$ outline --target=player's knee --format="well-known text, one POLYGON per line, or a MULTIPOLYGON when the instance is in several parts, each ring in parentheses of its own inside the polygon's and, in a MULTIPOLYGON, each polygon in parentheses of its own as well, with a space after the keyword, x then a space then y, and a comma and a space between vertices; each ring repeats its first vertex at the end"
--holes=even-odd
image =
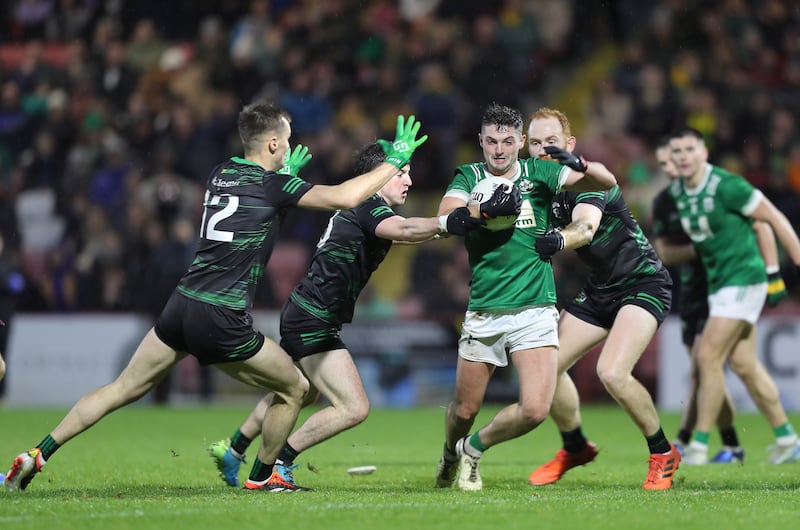
POLYGON ((751 362, 743 362, 739 360, 734 356, 729 359, 729 366, 732 371, 738 376, 743 379, 745 379, 753 374, 755 365, 751 362))
POLYGON ((614 394, 622 389, 631 378, 631 374, 626 372, 603 367, 598 367, 597 372, 598 377, 602 384, 610 393, 614 394))
POLYGON ((298 373, 298 380, 294 386, 290 390, 290 394, 294 397, 298 399, 302 402, 309 393, 310 391, 310 384, 308 380, 302 375, 298 373))
POLYGON ((366 400, 356 400, 349 404, 347 408, 343 411, 345 419, 349 427, 356 426, 365 421, 369 413, 369 402, 366 400))
POLYGON ((477 415, 480 409, 480 405, 464 402, 455 402, 450 408, 450 413, 454 420, 460 422, 473 422, 477 415))
POLYGON ((305 406, 310 393, 313 392, 307 379, 298 371, 296 380, 281 390, 274 390, 275 395, 279 397, 288 403, 300 403, 301 406, 305 406))
POLYGON ((2 380, 6 372, 6 365, 1 355, 0 356, 0 380, 2 380))
POLYGON ((551 408, 546 404, 540 402, 538 403, 526 403, 520 404, 520 412, 522 421, 527 424, 532 428, 541 423, 548 417, 551 408))

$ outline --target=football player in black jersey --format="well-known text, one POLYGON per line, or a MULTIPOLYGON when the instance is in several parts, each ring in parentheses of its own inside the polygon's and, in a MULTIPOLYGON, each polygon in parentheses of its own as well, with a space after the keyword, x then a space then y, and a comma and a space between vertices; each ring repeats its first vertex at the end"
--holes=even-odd
MULTIPOLYGON (((499 188, 486 203, 463 208, 448 215, 428 218, 403 218, 392 209, 404 204, 412 181, 409 165, 398 169, 393 177, 379 191, 351 210, 336 211, 319 241, 307 275, 292 292, 282 312, 280 325, 281 345, 298 364, 311 383, 312 390, 305 403, 312 403, 319 392, 329 401, 329 405, 314 413, 291 435, 278 456, 275 469, 281 477, 281 484, 288 490, 298 489, 294 479, 294 460, 300 452, 359 424, 368 416, 369 402, 356 366, 340 335, 343 324, 351 322, 357 298, 392 246, 393 241, 421 242, 445 233, 460 235, 481 225, 480 217, 495 217, 519 212, 520 193, 515 188, 510 194, 499 188)), ((238 485, 238 471, 246 449, 260 430, 264 415, 275 403, 269 395, 260 401, 245 421, 230 438, 211 444, 209 451, 226 483, 232 486, 238 485)), ((355 173, 367 172, 382 164, 386 155, 379 143, 365 147, 356 158, 355 173)), ((244 485, 250 487, 252 477, 244 485)))
POLYGON ((370 198, 407 166, 413 152, 428 136, 417 137, 421 125, 412 117, 398 116, 395 142, 382 142, 387 152, 384 160, 369 171, 335 186, 313 185, 297 177, 297 172, 311 157, 301 145, 290 151, 290 115, 272 104, 256 103, 242 109, 237 122, 245 156, 230 158, 213 169, 207 181, 199 244, 195 259, 166 304, 153 329, 147 333, 118 379, 83 396, 49 435, 33 448, 16 456, 5 481, 6 490, 24 489, 58 448, 113 411, 146 395, 182 358, 193 354, 202 365, 214 364, 224 372, 249 385, 273 392, 274 398, 264 418, 262 442, 250 476, 255 490, 284 490, 284 485, 271 483, 273 464, 294 425, 309 384, 283 349, 253 329, 250 309, 255 286, 263 273, 286 210, 295 207, 333 210, 354 208, 370 198))
MULTIPOLYGON (((650 490, 670 489, 681 456, 664 435, 655 405, 648 391, 632 374, 634 367, 670 309, 672 282, 670 275, 626 205, 619 186, 603 192, 562 192, 554 197, 552 222, 554 228, 536 241, 536 249, 543 258, 562 250, 575 249, 589 273, 582 290, 562 308, 559 324, 558 382, 550 413, 562 435, 563 447, 554 458, 531 473, 528 482, 537 486, 556 482, 570 468, 591 462, 597 454, 597 447, 582 434, 578 391, 566 370, 598 344, 604 343, 597 362, 597 374, 605 388, 630 416, 646 440, 650 455, 648 473, 642 488, 650 490)), ((531 156, 549 156, 560 161, 580 157, 572 152, 576 143, 566 116, 559 110, 544 108, 533 114, 528 131, 529 152, 531 156)))

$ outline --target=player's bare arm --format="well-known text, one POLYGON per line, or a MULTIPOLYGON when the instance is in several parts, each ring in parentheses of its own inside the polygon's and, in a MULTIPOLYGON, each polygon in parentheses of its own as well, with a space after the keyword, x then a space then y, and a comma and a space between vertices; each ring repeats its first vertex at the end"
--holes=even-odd
POLYGON ((573 191, 599 191, 611 189, 617 184, 617 180, 615 176, 604 164, 594 161, 584 161, 586 168, 585 172, 580 172, 573 169, 570 173, 562 189, 573 191))
POLYGON ((666 265, 670 266, 693 261, 697 256, 693 243, 687 243, 677 242, 669 238, 663 237, 658 237, 653 240, 653 245, 662 262, 666 265))
POLYGON ((769 223, 775 233, 775 235, 796 266, 800 267, 800 240, 787 217, 779 210, 774 205, 768 198, 762 197, 758 205, 751 214, 752 218, 769 223))
POLYGON ((756 236, 758 245, 766 266, 768 270, 775 268, 779 268, 778 250, 774 232, 768 223, 761 221, 754 221, 753 226, 753 230, 756 236))
POLYGON ((397 172, 397 167, 388 163, 383 163, 375 169, 369 172, 347 180, 337 185, 314 185, 298 202, 298 206, 310 209, 330 210, 355 208, 383 187, 397 172))
POLYGON ((586 204, 577 204, 573 210, 572 215, 572 220, 568 225, 561 229, 561 233, 564 238, 564 249, 566 250, 579 248, 589 244, 592 241, 601 221, 603 212, 594 205, 586 204))

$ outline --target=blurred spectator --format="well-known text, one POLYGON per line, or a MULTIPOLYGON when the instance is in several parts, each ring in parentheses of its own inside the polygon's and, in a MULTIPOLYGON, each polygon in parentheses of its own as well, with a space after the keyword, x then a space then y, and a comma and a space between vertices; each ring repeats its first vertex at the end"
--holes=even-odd
MULTIPOLYGON (((646 145, 677 125, 690 124, 702 130, 719 163, 739 170, 757 186, 763 186, 793 219, 800 186, 800 33, 795 6, 790 0, 702 2, 684 0, 618 1, 610 7, 582 0, 506 0, 490 2, 355 0, 233 0, 229 2, 181 2, 181 16, 163 17, 161 1, 15 0, 4 4, 0 30, 0 222, 8 242, 20 247, 19 262, 29 282, 19 302, 30 308, 77 310, 102 307, 146 309, 141 288, 154 261, 163 260, 174 222, 197 220, 202 185, 216 161, 240 150, 235 126, 239 107, 258 98, 279 99, 293 115, 294 143, 307 143, 314 157, 301 176, 313 182, 334 183, 350 172, 352 149, 393 132, 396 113, 416 113, 430 137, 413 161, 416 186, 439 196, 455 165, 474 158, 474 126, 487 102, 495 101, 527 111, 561 97, 575 103, 575 124, 586 123, 579 151, 601 160, 617 174, 635 214, 646 218, 647 197, 658 187, 646 145), (99 205, 106 215, 100 235, 88 230, 99 205), (91 297, 84 291, 91 282, 96 290, 91 297)), ((311 252, 327 220, 327 215, 306 211, 281 239, 311 252)), ((427 300, 421 290, 395 300, 397 318, 428 315, 460 302, 443 297, 427 300)), ((430 277, 452 286, 466 279, 453 272, 449 255, 431 256, 430 277)), ((270 277, 258 302, 265 307, 281 307, 270 277)), ((561 278, 580 273, 567 263, 556 267, 561 278)), ((430 216, 430 205, 420 200, 417 213, 430 216)))
POLYGON ((45 26, 45 35, 48 40, 57 40, 66 41, 85 37, 90 23, 98 3, 96 0, 58 0, 54 10, 47 19, 45 26))
POLYGON ((425 126, 429 139, 414 155, 415 170, 430 178, 414 178, 414 187, 440 189, 448 184, 453 170, 455 153, 461 130, 461 98, 450 80, 448 73, 444 65, 438 61, 421 66, 418 85, 412 89, 409 102, 416 116, 425 126))
POLYGON ((148 70, 157 66, 167 46, 161 37, 152 19, 141 19, 136 24, 132 33, 131 38, 126 47, 125 54, 125 60, 127 65, 131 67, 134 71, 143 72, 148 70))

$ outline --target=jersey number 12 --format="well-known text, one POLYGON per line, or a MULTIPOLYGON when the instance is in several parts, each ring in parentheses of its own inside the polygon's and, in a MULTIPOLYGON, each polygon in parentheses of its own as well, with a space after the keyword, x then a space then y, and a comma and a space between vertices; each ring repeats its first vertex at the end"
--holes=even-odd
POLYGON ((203 212, 200 237, 215 241, 226 242, 230 242, 233 240, 234 232, 230 231, 217 230, 216 227, 218 223, 232 216, 237 210, 239 203, 239 197, 234 195, 211 195, 206 191, 204 204, 206 205, 203 212), (208 216, 209 206, 218 206, 222 197, 227 198, 227 203, 224 208, 208 216))

